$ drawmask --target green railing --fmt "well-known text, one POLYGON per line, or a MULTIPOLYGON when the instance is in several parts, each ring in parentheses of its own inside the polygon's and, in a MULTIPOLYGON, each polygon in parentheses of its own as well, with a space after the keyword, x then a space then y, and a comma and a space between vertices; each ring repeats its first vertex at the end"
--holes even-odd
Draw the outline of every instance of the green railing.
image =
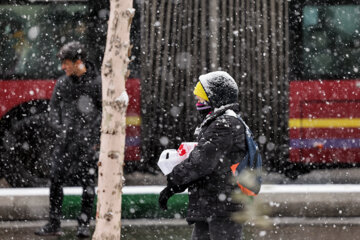
MULTIPOLYGON (((177 194, 171 198, 168 202, 168 210, 164 211, 159 208, 158 204, 158 200, 159 194, 122 194, 122 218, 128 219, 145 218, 184 218, 186 215, 187 206, 188 202, 188 194, 177 194)), ((80 211, 81 205, 81 195, 64 195, 63 214, 66 219, 73 219, 77 216, 80 211)), ((96 208, 96 201, 95 199, 94 207, 93 216, 95 216, 96 208)))

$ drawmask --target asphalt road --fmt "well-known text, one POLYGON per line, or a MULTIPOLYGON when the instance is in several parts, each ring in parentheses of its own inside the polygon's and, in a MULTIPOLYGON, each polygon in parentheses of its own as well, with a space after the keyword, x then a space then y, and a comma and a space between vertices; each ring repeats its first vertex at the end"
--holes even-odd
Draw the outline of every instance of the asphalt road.
MULTIPOLYGON (((267 227, 260 227, 249 225, 245 225, 243 231, 244 240, 261 240, 265 239, 270 240, 332 240, 348 239, 355 240, 360 239, 360 224, 358 218, 352 219, 348 219, 344 221, 340 219, 314 219, 292 218, 283 218, 279 219, 272 219, 272 223, 267 227)), ((151 220, 142 219, 138 220, 122 220, 122 239, 127 240, 183 240, 190 239, 192 230, 192 226, 187 225, 183 219, 175 220, 151 220)), ((76 221, 63 221, 62 225, 65 233, 64 237, 38 237, 32 233, 39 227, 43 225, 46 221, 34 221, 32 222, 10 222, 0 223, 0 240, 7 240, 11 239, 20 240, 42 240, 46 239, 69 240, 73 240, 77 239, 75 235, 76 233, 76 221)), ((92 224, 92 232, 94 229, 94 224, 92 224)))

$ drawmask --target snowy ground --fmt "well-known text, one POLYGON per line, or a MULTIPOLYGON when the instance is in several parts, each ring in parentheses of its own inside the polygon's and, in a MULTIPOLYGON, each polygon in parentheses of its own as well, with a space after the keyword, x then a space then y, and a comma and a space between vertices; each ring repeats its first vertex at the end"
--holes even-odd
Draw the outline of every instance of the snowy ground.
MULTIPOLYGON (((292 180, 286 177, 282 174, 274 173, 264 173, 263 180, 264 184, 360 184, 360 168, 352 168, 350 169, 330 169, 314 170, 307 174, 301 175, 296 180, 292 180)), ((136 173, 129 174, 125 176, 126 180, 126 185, 166 185, 166 178, 161 174, 154 175, 152 174, 134 172, 136 173)))
MULTIPOLYGON (((263 180, 265 184, 360 184, 360 168, 353 168, 351 169, 330 169, 314 170, 307 174, 300 175, 297 180, 292 180, 286 177, 282 174, 274 173, 264 173, 263 180)), ((125 185, 131 186, 134 185, 166 185, 166 178, 162 173, 156 174, 145 173, 137 172, 125 175, 125 185)), ((0 179, 0 187, 9 187, 5 179, 0 179)))
MULTIPOLYGON (((319 239, 319 240, 360 239, 360 218, 356 217, 288 217, 272 218, 270 227, 265 229, 247 225, 244 230, 244 240, 250 240, 267 239, 271 240, 280 239, 306 240, 319 239)), ((192 227, 187 225, 185 219, 137 219, 135 220, 123 220, 122 239, 130 240, 135 239, 153 240, 164 239, 180 240, 185 239, 190 239, 192 227)), ((355 184, 347 189, 351 192, 352 186, 356 188, 360 181, 360 169, 339 169, 317 170, 301 176, 295 181, 289 179, 280 174, 272 173, 264 175, 264 184, 284 184, 289 186, 297 184, 302 184, 306 185, 310 184, 355 184)), ((13 221, 9 222, 0 222, 0 240, 6 239, 27 240, 39 240, 45 238, 37 237, 33 234, 34 230, 43 225, 45 221, 13 221)), ((140 173, 132 173, 125 176, 127 186, 140 185, 166 185, 166 179, 162 174, 156 175, 140 173)), ((76 239, 75 235, 76 229, 76 221, 71 220, 63 221, 63 225, 66 235, 60 238, 46 238, 47 239, 58 239, 67 240, 76 239)), ((6 182, 1 179, 0 184, 6 188, 6 182)), ((354 198, 354 205, 358 201, 354 198)), ((316 186, 310 186, 311 189, 316 186)))

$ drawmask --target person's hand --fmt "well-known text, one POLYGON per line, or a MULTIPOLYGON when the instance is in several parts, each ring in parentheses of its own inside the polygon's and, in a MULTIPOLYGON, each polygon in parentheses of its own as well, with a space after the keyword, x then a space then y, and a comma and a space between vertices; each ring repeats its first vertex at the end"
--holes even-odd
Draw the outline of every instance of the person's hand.
POLYGON ((168 200, 176 193, 169 187, 167 187, 163 189, 160 193, 159 200, 158 200, 160 208, 163 210, 167 210, 167 204, 168 200))
POLYGON ((184 191, 188 188, 188 185, 168 185, 167 187, 163 189, 160 193, 159 200, 159 205, 161 209, 166 210, 167 210, 167 203, 170 198, 176 193, 180 193, 184 191))

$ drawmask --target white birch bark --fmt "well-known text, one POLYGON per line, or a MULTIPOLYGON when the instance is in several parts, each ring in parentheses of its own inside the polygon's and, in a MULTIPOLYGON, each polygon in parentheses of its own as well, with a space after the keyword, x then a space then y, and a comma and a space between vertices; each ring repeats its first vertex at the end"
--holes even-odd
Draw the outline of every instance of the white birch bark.
POLYGON ((100 156, 98 166, 98 189, 97 194, 98 198, 96 216, 96 227, 92 240, 116 240, 121 238, 121 210, 123 179, 123 172, 125 141, 126 115, 126 111, 128 103, 128 96, 125 90, 125 81, 129 74, 127 69, 131 52, 130 37, 130 27, 135 11, 132 7, 133 0, 110 0, 110 12, 105 53, 102 68, 102 80, 103 108, 101 130, 101 139, 100 156))

